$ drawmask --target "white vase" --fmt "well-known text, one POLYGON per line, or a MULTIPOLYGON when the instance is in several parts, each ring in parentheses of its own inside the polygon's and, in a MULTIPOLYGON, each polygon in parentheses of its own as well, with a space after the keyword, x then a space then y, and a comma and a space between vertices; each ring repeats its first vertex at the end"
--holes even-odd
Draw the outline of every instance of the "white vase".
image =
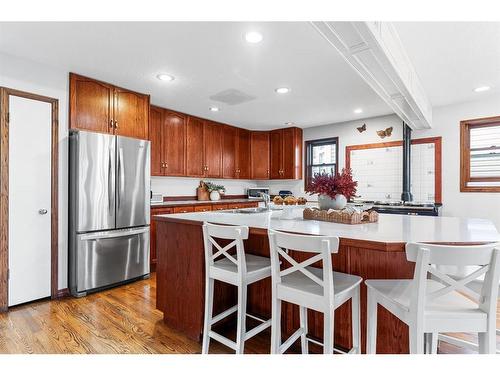
POLYGON ((221 199, 220 192, 215 190, 210 193, 210 200, 213 201, 217 201, 221 199))
POLYGON ((326 195, 319 195, 318 198, 319 208, 322 210, 326 210, 330 209, 337 210, 341 210, 346 206, 347 202, 347 200, 345 196, 341 194, 337 194, 334 200, 330 197, 326 195))

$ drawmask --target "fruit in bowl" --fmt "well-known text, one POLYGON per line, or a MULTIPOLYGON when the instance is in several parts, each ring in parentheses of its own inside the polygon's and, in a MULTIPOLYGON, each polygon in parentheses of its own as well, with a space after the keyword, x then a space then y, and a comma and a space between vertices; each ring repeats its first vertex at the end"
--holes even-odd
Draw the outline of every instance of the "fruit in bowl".
POLYGON ((273 203, 277 205, 283 205, 284 201, 282 197, 278 195, 273 198, 273 203))
POLYGON ((297 203, 297 198, 296 198, 293 196, 286 196, 288 197, 284 198, 284 204, 287 205, 296 205, 297 203))
POLYGON ((303 197, 299 197, 298 199, 297 197, 297 204, 300 205, 305 205, 307 203, 307 199, 303 197))

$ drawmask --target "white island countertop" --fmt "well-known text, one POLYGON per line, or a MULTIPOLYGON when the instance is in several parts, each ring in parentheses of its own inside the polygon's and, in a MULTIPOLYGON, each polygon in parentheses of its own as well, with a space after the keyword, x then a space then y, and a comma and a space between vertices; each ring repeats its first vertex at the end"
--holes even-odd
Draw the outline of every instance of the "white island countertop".
POLYGON ((280 219, 281 212, 269 212, 248 214, 223 211, 200 212, 162 215, 154 216, 160 221, 177 221, 206 222, 234 225, 245 225, 251 228, 280 230, 298 233, 320 235, 332 235, 347 239, 388 243, 428 242, 455 243, 500 242, 500 235, 492 222, 484 219, 444 217, 380 214, 378 222, 352 225, 309 220, 303 220, 302 215, 302 208, 297 208, 294 212, 294 219, 280 219))

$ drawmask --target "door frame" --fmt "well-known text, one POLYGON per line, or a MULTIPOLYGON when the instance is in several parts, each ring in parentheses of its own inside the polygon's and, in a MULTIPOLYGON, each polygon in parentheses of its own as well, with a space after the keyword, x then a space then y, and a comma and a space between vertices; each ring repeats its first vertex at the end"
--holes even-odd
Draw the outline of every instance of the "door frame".
POLYGON ((51 147, 51 298, 56 298, 61 296, 58 286, 58 160, 59 156, 58 143, 58 99, 48 97, 4 87, 0 87, 0 311, 6 311, 8 307, 8 257, 9 251, 8 247, 9 189, 9 100, 10 96, 15 96, 50 103, 52 110, 51 147))

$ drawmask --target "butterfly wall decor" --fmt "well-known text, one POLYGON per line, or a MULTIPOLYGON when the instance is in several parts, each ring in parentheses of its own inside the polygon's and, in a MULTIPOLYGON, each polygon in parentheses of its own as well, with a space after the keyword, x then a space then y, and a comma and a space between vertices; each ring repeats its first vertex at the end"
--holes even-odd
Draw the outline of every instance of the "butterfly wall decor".
POLYGON ((366 124, 364 123, 361 127, 357 127, 357 130, 361 133, 365 131, 366 131, 366 124))
POLYGON ((384 139, 386 137, 390 137, 392 133, 393 127, 389 127, 384 130, 380 130, 376 131, 377 135, 381 138, 384 139))

